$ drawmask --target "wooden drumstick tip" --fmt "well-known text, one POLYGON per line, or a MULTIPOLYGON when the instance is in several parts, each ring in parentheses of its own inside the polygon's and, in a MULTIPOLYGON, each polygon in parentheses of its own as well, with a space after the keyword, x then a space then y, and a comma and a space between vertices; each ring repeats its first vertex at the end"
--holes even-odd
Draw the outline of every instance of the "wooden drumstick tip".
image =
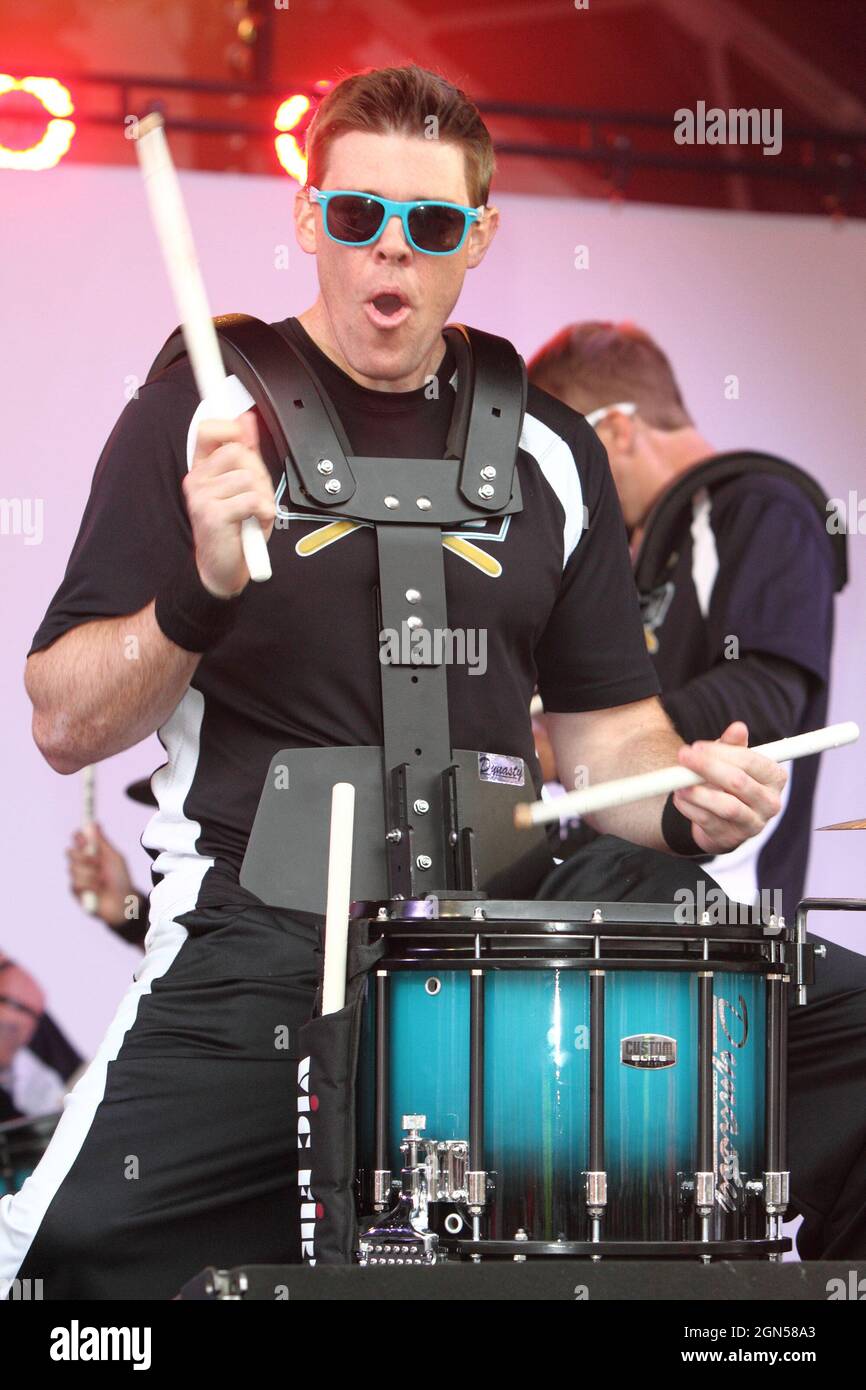
POLYGON ((165 123, 163 116, 160 112, 154 111, 145 116, 138 124, 135 139, 139 140, 157 128, 164 127, 165 123))
POLYGON ((532 809, 530 803, 520 803, 514 807, 513 820, 516 828, 521 829, 529 828, 533 824, 532 809))

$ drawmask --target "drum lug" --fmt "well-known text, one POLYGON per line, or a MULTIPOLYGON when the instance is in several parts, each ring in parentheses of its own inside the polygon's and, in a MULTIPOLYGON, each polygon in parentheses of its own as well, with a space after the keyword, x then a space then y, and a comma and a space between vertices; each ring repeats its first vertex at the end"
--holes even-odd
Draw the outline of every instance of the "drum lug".
POLYGON ((789 1171, 779 1172, 763 1172, 764 1205, 768 1216, 781 1216, 785 1211, 789 1202, 790 1178, 789 1171))
POLYGON ((468 1152, 468 1143, 464 1140, 439 1141, 436 1146, 436 1154, 438 1166, 438 1180, 430 1185, 431 1193, 435 1194, 437 1200, 456 1203, 465 1203, 469 1201, 467 1174, 468 1152))
MULTIPOLYGON (((763 1175, 764 1205, 767 1223, 766 1232, 768 1239, 778 1239, 782 1232, 783 1217, 789 1201, 790 1176, 788 1171, 765 1171, 763 1175)), ((771 1256, 770 1259, 778 1259, 778 1256, 771 1256)))
POLYGON ((715 1173, 711 1171, 697 1171, 694 1175, 694 1196, 695 1210, 699 1216, 705 1216, 710 1214, 713 1208, 715 1196, 715 1173))
POLYGON ((487 1202, 488 1175, 486 1171, 477 1170, 466 1173, 467 1181, 468 1209, 471 1215, 476 1216, 480 1215, 487 1202))
MULTIPOLYGON (((600 1242, 602 1233, 602 1223, 605 1213, 607 1202, 607 1173, 603 1170, 591 1170, 584 1173, 587 1210, 590 1226, 590 1239, 594 1242, 600 1242)), ((593 1255, 593 1259, 600 1258, 593 1255)))
POLYGON ((607 1204, 607 1176, 606 1171, 587 1171, 584 1175, 586 1182, 586 1199, 588 1215, 593 1219, 601 1219, 607 1204))
POLYGON ((390 1170, 376 1170, 373 1175, 374 1183, 374 1209, 381 1212, 386 1208, 391 1195, 392 1176, 390 1170))

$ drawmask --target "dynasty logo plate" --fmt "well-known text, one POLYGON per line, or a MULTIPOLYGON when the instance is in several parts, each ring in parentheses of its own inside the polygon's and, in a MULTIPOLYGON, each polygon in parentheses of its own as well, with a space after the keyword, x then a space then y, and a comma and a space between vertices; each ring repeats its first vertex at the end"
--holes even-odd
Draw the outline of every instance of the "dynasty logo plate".
POLYGON ((523 787, 525 782, 524 763, 523 759, 519 757, 486 753, 478 753, 478 770, 480 780, 523 787))
POLYGON ((621 1039, 621 1064, 641 1069, 659 1069, 675 1065, 677 1060, 677 1043, 674 1038, 663 1035, 644 1033, 621 1039))

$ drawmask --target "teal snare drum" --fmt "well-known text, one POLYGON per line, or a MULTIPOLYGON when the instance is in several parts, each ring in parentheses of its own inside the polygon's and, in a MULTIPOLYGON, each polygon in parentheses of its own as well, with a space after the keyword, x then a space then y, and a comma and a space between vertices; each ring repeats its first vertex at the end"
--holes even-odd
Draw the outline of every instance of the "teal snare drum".
POLYGON ((387 948, 368 982, 359 1071, 359 1184, 362 1219, 361 1260, 368 1264, 414 1230, 431 1256, 621 1255, 778 1256, 789 1244, 779 1236, 787 1189, 784 1146, 787 997, 797 955, 792 933, 782 926, 695 926, 677 920, 674 908, 660 905, 471 901, 431 899, 390 903, 386 921, 377 913, 387 948))

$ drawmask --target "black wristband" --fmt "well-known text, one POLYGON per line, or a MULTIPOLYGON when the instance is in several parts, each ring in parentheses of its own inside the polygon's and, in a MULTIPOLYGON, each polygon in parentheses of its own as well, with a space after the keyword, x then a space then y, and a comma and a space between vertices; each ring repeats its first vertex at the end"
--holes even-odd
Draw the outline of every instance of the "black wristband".
POLYGON ((155 598, 155 615, 157 623, 164 635, 181 648, 190 652, 200 654, 210 650, 230 632, 239 617, 245 591, 233 597, 223 598, 213 595, 203 584, 197 568, 194 552, 190 550, 170 580, 164 585, 155 598))
POLYGON ((665 842, 676 855, 685 857, 706 856, 694 840, 692 832, 692 822, 676 808, 672 792, 666 800, 663 810, 661 822, 662 835, 665 842))

